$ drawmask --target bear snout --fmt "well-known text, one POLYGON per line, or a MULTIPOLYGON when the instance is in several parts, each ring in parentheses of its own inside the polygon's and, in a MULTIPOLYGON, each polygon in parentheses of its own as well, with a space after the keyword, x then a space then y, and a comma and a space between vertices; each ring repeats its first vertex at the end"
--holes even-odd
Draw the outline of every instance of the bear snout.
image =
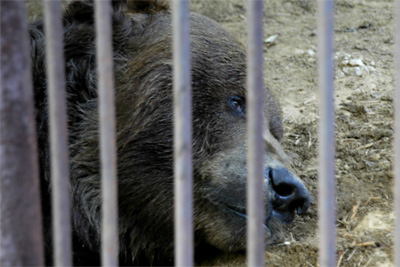
POLYGON ((298 177, 284 167, 279 167, 277 168, 267 168, 265 173, 272 193, 272 198, 271 200, 273 216, 277 217, 282 221, 286 223, 291 223, 294 219, 296 210, 299 215, 305 214, 310 205, 310 197, 309 192, 298 177))

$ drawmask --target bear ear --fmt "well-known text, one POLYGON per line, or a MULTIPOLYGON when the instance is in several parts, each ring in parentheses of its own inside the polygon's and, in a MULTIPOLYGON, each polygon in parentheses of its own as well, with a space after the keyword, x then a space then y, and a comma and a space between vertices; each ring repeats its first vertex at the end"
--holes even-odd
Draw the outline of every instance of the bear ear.
POLYGON ((65 10, 64 15, 64 20, 68 22, 70 22, 77 21, 77 22, 93 24, 94 20, 94 6, 93 1, 82 1, 76 0, 69 4, 65 10))
MULTIPOLYGON (((115 12, 122 12, 127 11, 132 13, 153 14, 162 11, 168 10, 169 8, 168 2, 165 0, 112 0, 112 6, 115 12)), ((94 0, 75 0, 69 4, 65 12, 64 19, 69 22, 73 21, 77 21, 82 23, 86 23, 93 24, 94 20, 94 0)))
POLYGON ((165 11, 169 9, 169 6, 167 1, 163 0, 114 0, 113 3, 114 8, 118 6, 126 7, 126 8, 129 12, 136 13, 153 14, 161 11, 165 11))

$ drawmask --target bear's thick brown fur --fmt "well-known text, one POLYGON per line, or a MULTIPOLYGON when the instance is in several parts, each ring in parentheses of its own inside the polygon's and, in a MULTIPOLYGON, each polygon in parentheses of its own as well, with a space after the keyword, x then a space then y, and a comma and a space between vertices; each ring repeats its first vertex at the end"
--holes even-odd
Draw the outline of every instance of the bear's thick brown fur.
MULTIPOLYGON (((173 135, 171 21, 171 13, 166 3, 158 1, 113 1, 113 39, 117 130, 119 215, 120 264, 173 264, 173 135)), ((240 251, 246 249, 246 109, 245 104, 246 56, 244 47, 215 22, 197 14, 191 13, 191 36, 193 107, 194 220, 196 253, 206 248, 227 251, 240 251)), ((63 15, 64 27, 68 111, 73 238, 74 242, 74 263, 80 265, 98 265, 99 261, 101 211, 98 106, 96 78, 94 14, 93 1, 79 1, 69 4, 63 15)), ((265 238, 267 244, 272 244, 281 238, 281 222, 292 222, 296 210, 302 214, 309 206, 308 193, 301 181, 284 167, 279 143, 283 135, 279 106, 270 91, 266 87, 265 96, 266 142, 265 164, 266 176, 266 201, 265 238)), ((39 21, 31 25, 30 30, 41 172, 44 227, 47 238, 47 245, 51 243, 50 203, 47 94, 44 61, 45 56, 43 22, 39 21)), ((46 248, 49 265, 51 249, 50 245, 46 248)))

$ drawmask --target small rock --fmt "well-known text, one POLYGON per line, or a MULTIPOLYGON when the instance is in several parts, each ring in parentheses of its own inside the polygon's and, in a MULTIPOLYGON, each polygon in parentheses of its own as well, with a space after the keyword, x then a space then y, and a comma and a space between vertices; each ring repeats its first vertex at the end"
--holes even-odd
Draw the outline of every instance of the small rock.
MULTIPOLYGON (((376 99, 380 99, 382 96, 383 95, 377 92, 374 93, 372 93, 371 96, 376 99)), ((370 88, 372 88, 372 85, 374 85, 373 89, 374 88, 376 87, 376 86, 377 85, 373 84, 372 83, 370 88)))
POLYGON ((349 61, 349 65, 352 66, 356 66, 365 67, 365 65, 362 60, 361 58, 357 59, 352 59, 349 61))
POLYGON ((381 157, 380 158, 380 154, 377 153, 373 155, 372 158, 374 161, 379 161, 381 157))
POLYGON ((362 75, 360 67, 355 67, 354 70, 355 68, 355 73, 357 76, 361 76, 362 75))
POLYGON ((340 70, 337 71, 337 76, 338 78, 342 78, 345 77, 345 74, 340 70))
POLYGON ((270 36, 267 38, 266 38, 264 42, 266 42, 264 43, 268 45, 266 46, 271 46, 275 44, 275 42, 279 35, 277 34, 270 36))
POLYGON ((361 95, 362 93, 361 89, 358 88, 354 90, 353 93, 355 95, 361 95))

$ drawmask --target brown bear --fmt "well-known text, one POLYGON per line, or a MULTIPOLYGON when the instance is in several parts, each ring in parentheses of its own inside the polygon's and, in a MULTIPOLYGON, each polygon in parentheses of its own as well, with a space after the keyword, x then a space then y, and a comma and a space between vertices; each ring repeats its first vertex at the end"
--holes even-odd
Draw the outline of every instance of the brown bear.
MULTIPOLYGON (((172 90, 173 74, 171 43, 171 11, 163 1, 113 1, 113 39, 117 132, 120 265, 173 264, 173 118, 172 90)), ((212 250, 232 252, 245 250, 246 236, 246 56, 244 47, 217 23, 201 15, 190 13, 191 36, 193 115, 194 224, 196 257, 212 250)), ((98 105, 96 78, 94 14, 93 1, 75 1, 68 5, 63 15, 64 30, 71 187, 74 265, 98 265, 100 261, 99 253, 101 213, 98 105)), ((310 203, 308 191, 300 180, 284 166, 280 144, 283 134, 279 105, 267 87, 265 97, 266 138, 265 162, 266 196, 265 241, 268 246, 282 239, 281 224, 292 222, 296 212, 303 215, 310 203)), ((37 127, 40 156, 42 198, 44 218, 44 230, 47 240, 46 245, 51 243, 51 222, 49 170, 48 119, 43 22, 38 20, 30 25, 31 47, 33 67, 37 127)), ((51 264, 52 248, 49 244, 46 248, 46 264, 51 264)))

